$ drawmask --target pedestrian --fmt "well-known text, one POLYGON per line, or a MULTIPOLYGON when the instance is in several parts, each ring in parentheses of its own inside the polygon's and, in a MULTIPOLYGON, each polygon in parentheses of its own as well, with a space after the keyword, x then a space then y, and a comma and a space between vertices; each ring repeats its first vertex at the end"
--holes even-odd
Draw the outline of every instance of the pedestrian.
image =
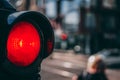
POLYGON ((78 75, 73 76, 72 80, 108 80, 105 73, 105 65, 101 57, 99 56, 90 56, 88 60, 87 66, 86 70, 82 71, 80 75, 76 76, 78 75))

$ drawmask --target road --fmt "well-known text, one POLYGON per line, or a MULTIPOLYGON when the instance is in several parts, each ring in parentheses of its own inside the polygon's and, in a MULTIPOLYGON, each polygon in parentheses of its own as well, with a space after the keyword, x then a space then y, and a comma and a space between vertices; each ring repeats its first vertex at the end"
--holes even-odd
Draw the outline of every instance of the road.
MULTIPOLYGON (((86 64, 88 57, 89 56, 81 55, 83 54, 77 55, 71 52, 53 52, 53 54, 42 62, 41 69, 41 73, 40 73, 42 77, 42 80, 71 80, 72 76, 76 74, 78 74, 76 75, 80 74, 80 72, 86 68, 86 64)), ((107 77, 108 75, 109 80, 119 80, 120 78, 120 69, 115 70, 107 69, 106 71, 107 77)))

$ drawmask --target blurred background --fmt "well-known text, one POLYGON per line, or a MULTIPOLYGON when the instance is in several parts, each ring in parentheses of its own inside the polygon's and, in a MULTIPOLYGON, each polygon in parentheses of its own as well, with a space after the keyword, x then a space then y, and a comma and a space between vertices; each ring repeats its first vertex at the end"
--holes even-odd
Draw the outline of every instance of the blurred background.
POLYGON ((43 61, 41 74, 43 78, 43 80, 71 80, 71 78, 74 74, 78 74, 81 70, 86 68, 86 63, 89 56, 97 54, 103 57, 107 67, 107 73, 110 80, 119 80, 120 69, 120 17, 120 0, 7 0, 19 11, 29 10, 41 12, 43 14, 47 16, 50 21, 52 26, 53 26, 55 38, 55 42, 54 51, 52 55, 44 61, 43 61))

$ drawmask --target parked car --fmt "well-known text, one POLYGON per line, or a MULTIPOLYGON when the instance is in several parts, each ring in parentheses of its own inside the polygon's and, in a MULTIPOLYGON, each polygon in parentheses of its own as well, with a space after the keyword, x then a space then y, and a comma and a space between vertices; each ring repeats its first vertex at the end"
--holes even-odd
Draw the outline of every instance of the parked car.
POLYGON ((103 60, 105 63, 107 68, 120 68, 120 50, 118 49, 106 49, 102 50, 93 55, 90 56, 100 56, 103 60))

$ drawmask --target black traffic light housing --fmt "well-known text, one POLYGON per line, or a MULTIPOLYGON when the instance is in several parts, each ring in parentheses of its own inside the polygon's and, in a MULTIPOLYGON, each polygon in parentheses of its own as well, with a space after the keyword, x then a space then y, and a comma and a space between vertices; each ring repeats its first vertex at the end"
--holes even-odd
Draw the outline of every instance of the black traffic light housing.
MULTIPOLYGON (((0 58, 0 78, 4 78, 1 80, 6 80, 10 78, 14 80, 14 79, 19 80, 36 80, 35 77, 36 76, 38 76, 40 65, 43 59, 50 55, 52 53, 54 45, 54 35, 52 27, 49 21, 44 15, 39 12, 33 11, 20 11, 22 12, 17 11, 13 8, 12 7, 8 2, 4 0, 0 0, 1 4, 0 9, 0 23, 1 21, 0 26, 0 58), (39 36, 41 41, 40 42, 40 47, 41 45, 38 55, 34 61, 30 64, 26 66, 22 66, 16 65, 12 62, 10 61, 8 57, 8 53, 7 44, 10 32, 15 30, 13 28, 17 23, 21 23, 19 22, 27 22, 33 25, 37 32, 39 36), (9 4, 9 6, 5 5, 8 4, 9 4)), ((15 57, 13 56, 12 56, 13 58, 15 57)), ((23 27, 18 27, 21 28, 23 27)), ((18 62, 17 64, 19 64, 18 62)), ((20 64, 22 64, 21 62, 20 64)), ((16 34, 17 36, 17 33, 16 34)))

